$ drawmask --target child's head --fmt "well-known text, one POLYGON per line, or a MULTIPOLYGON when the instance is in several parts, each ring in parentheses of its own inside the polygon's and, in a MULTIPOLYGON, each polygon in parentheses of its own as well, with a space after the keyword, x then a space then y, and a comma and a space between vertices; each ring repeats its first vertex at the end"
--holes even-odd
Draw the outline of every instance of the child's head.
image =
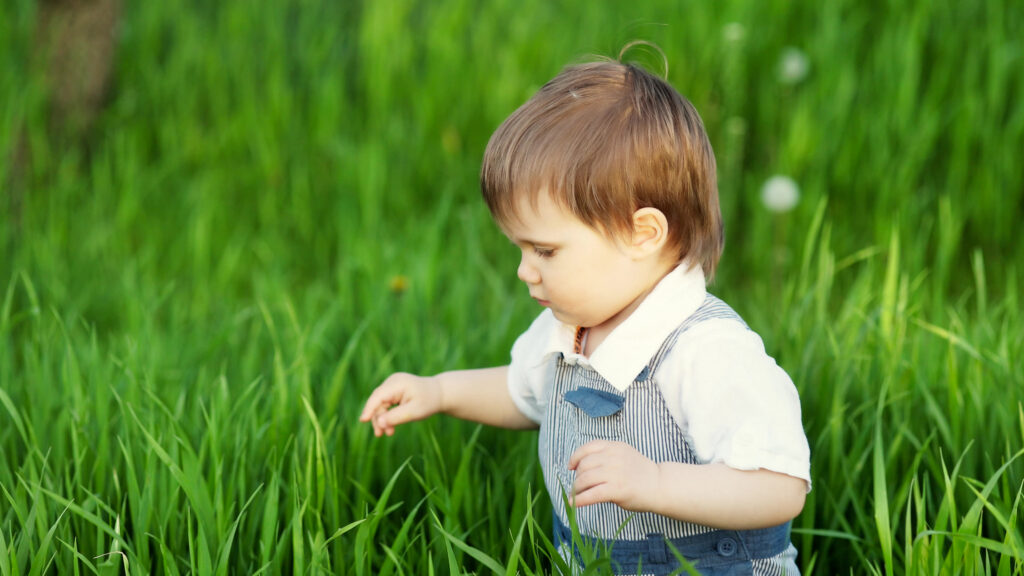
POLYGON ((633 213, 649 206, 663 212, 669 224, 669 237, 665 249, 674 251, 673 258, 701 265, 707 277, 712 279, 724 241, 717 191, 715 159, 701 120, 692 105, 665 81, 634 65, 608 61, 567 67, 503 122, 492 136, 484 154, 481 176, 482 193, 497 223, 503 226, 519 217, 517 207, 524 194, 533 202, 542 191, 550 193, 554 201, 591 227, 611 237, 629 238, 633 213))

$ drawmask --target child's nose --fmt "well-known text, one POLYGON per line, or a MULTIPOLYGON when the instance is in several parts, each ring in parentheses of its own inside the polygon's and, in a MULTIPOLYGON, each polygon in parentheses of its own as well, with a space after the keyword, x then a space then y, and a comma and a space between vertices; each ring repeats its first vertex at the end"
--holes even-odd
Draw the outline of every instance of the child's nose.
POLYGON ((517 270, 517 275, 520 280, 527 284, 537 284, 540 280, 540 276, 536 269, 527 263, 525 254, 521 259, 521 260, 517 270))

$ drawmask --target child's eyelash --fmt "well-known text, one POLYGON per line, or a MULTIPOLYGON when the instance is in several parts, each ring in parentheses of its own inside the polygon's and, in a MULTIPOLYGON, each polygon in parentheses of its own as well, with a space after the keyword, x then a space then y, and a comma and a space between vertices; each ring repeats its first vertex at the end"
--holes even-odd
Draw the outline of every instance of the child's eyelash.
POLYGON ((542 248, 534 246, 533 250, 536 255, 542 258, 548 258, 552 257, 554 253, 554 249, 542 248))

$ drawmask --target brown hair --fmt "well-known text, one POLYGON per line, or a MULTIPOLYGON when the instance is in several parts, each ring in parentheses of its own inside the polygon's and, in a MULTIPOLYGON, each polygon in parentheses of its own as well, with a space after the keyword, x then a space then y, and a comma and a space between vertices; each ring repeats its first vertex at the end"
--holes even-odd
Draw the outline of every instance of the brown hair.
POLYGON ((628 234, 632 228, 632 214, 643 206, 662 210, 669 222, 669 245, 676 249, 679 259, 688 258, 702 267, 709 282, 713 277, 724 241, 718 197, 714 155, 701 120, 691 103, 664 81, 636 65, 612 61, 600 61, 567 67, 504 121, 493 134, 485 150, 481 173, 481 190, 491 212, 499 226, 516 218, 517 195, 525 193, 534 201, 543 189, 551 193, 554 200, 587 224, 609 235, 628 234))

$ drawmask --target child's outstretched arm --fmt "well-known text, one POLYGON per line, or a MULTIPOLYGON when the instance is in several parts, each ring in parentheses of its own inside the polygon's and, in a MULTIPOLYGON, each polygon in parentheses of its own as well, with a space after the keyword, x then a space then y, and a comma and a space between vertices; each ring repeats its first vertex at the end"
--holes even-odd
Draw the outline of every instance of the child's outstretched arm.
POLYGON ((582 446, 571 456, 569 467, 575 470, 574 501, 576 506, 584 506, 600 502, 613 502, 628 510, 650 512, 721 529, 755 529, 779 525, 797 516, 803 508, 807 485, 803 479, 767 470, 738 470, 721 463, 698 465, 669 462, 655 463, 626 443, 608 441, 593 441, 582 446))
POLYGON ((371 393, 360 416, 360 421, 372 423, 376 436, 393 435, 397 425, 426 418, 439 412, 464 419, 500 427, 518 429, 536 428, 537 424, 523 415, 514 403, 507 388, 508 366, 445 372, 429 378, 406 373, 394 373, 371 393))

